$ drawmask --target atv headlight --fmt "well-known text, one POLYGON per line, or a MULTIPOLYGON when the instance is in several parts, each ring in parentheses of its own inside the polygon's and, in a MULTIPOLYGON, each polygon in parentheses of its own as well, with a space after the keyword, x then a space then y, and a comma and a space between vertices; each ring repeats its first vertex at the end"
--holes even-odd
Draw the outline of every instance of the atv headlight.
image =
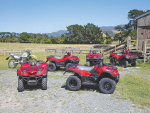
POLYGON ((116 74, 115 70, 114 73, 115 74, 116 74))
POLYGON ((23 71, 22 72, 23 74, 27 74, 27 72, 23 71))
POLYGON ((126 59, 129 59, 129 56, 126 56, 126 59))
POLYGON ((37 73, 39 74, 43 72, 44 71, 38 71, 37 73))

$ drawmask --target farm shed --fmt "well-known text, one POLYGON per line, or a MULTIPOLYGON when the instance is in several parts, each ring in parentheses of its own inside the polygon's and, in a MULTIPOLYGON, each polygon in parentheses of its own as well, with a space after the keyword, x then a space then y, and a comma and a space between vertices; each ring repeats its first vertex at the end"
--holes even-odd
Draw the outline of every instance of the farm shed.
POLYGON ((137 48, 138 50, 142 50, 144 52, 145 51, 146 53, 147 48, 148 50, 147 45, 149 45, 150 43, 150 12, 148 12, 136 18, 137 22, 137 48))

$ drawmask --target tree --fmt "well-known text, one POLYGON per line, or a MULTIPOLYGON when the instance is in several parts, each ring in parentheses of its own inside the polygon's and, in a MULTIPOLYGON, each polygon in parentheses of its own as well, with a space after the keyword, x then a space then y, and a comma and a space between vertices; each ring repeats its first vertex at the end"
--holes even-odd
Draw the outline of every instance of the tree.
POLYGON ((28 43, 29 41, 30 35, 26 32, 24 32, 20 34, 19 42, 22 43, 28 43))
POLYGON ((106 43, 109 44, 113 41, 113 40, 110 35, 106 32, 106 38, 105 36, 106 40, 106 43))
MULTIPOLYGON (((137 27, 137 25, 136 18, 141 15, 145 13, 147 13, 141 10, 133 9, 134 10, 130 10, 128 13, 128 18, 130 26, 133 26, 135 30, 137 27)), ((149 10, 148 9, 148 11, 149 11, 149 10)))

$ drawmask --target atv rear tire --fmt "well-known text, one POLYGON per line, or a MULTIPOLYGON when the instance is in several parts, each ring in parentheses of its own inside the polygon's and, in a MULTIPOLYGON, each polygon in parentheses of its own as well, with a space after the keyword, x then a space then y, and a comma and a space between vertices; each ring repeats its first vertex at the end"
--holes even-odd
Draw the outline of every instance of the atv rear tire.
POLYGON ((73 63, 69 63, 66 65, 66 69, 71 68, 74 64, 73 63))
POLYGON ((109 78, 102 78, 99 82, 99 86, 100 92, 101 92, 105 94, 109 94, 113 93, 116 87, 116 82, 113 80, 109 78))
POLYGON ((17 61, 14 59, 10 59, 8 63, 9 68, 14 68, 18 65, 15 63, 17 61))
POLYGON ((55 71, 56 69, 56 65, 53 63, 49 63, 48 66, 48 70, 51 71, 55 71))
POLYGON ((87 61, 87 66, 90 67, 90 63, 91 62, 87 61))
POLYGON ((24 91, 24 86, 23 79, 19 78, 18 81, 18 92, 20 92, 24 91))
POLYGON ((130 65, 132 65, 132 67, 136 67, 137 65, 137 61, 136 61, 130 65))
POLYGON ((42 78, 42 90, 47 90, 47 78, 42 78))
POLYGON ((68 89, 72 91, 76 91, 80 89, 81 85, 81 80, 76 76, 71 76, 67 79, 66 84, 68 89))
POLYGON ((125 58, 122 62, 122 66, 125 68, 127 68, 128 64, 128 62, 125 58))

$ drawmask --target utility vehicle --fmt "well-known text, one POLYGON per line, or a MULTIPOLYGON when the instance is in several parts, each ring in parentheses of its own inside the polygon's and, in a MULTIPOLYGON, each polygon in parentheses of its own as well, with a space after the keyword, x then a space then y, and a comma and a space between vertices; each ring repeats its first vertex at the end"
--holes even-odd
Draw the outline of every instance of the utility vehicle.
POLYGON ((127 51, 124 53, 111 53, 109 57, 110 59, 110 64, 114 66, 118 65, 116 64, 118 63, 124 67, 125 68, 127 68, 129 62, 131 65, 131 66, 136 67, 137 65, 137 61, 135 60, 139 57, 135 54, 130 54, 129 50, 125 50, 127 51))
POLYGON ((93 49, 93 53, 91 54, 87 54, 86 57, 87 66, 95 65, 99 63, 98 62, 102 64, 103 62, 103 54, 97 54, 95 49, 94 51, 93 49))
POLYGON ((103 65, 96 65, 92 67, 89 67, 85 66, 76 64, 70 68, 66 69, 67 70, 63 73, 70 72, 74 74, 72 75, 67 79, 66 84, 67 88, 72 91, 76 91, 80 89, 82 85, 95 85, 99 87, 100 91, 101 92, 105 94, 109 94, 113 93, 116 87, 116 85, 119 80, 119 73, 116 67, 111 66, 106 64, 106 63, 101 64, 103 65))
POLYGON ((45 62, 50 62, 48 65, 48 70, 51 71, 55 71, 57 67, 58 70, 60 67, 66 67, 66 69, 74 65, 74 64, 78 64, 79 62, 79 58, 76 56, 71 56, 71 53, 69 52, 67 52, 67 55, 62 56, 64 57, 56 56, 49 56, 47 57, 47 61, 45 62))
POLYGON ((18 71, 17 69, 18 83, 18 90, 19 92, 24 91, 25 87, 24 89, 25 85, 31 86, 34 86, 38 84, 41 84, 41 88, 44 90, 48 89, 47 88, 47 63, 42 61, 38 61, 36 62, 29 62, 23 63, 21 67, 19 67, 18 71))

